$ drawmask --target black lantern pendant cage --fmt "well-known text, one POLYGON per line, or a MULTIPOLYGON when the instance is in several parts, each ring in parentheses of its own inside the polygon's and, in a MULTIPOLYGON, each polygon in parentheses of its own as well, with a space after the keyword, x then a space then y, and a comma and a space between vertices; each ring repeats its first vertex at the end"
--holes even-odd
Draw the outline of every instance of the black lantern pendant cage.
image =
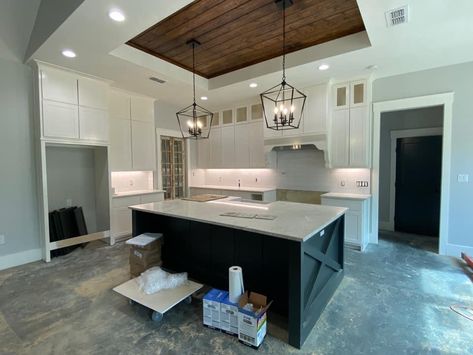
POLYGON ((281 7, 283 11, 283 47, 282 80, 280 84, 273 87, 260 94, 262 107, 267 128, 275 130, 281 130, 298 129, 301 122, 306 99, 306 95, 291 85, 286 82, 285 63, 285 13, 286 7, 292 5, 292 0, 275 0, 276 4, 281 7))
POLYGON ((185 139, 209 139, 210 131, 212 125, 213 113, 196 103, 195 94, 195 47, 201 44, 193 38, 186 43, 192 47, 193 67, 193 103, 176 113, 177 118, 182 137, 185 139))

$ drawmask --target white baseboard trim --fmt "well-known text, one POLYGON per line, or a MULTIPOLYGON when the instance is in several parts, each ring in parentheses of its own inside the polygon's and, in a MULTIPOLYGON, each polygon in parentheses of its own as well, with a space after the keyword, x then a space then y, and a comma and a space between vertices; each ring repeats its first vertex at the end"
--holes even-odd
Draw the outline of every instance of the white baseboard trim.
POLYGON ((0 256, 0 270, 2 270, 29 263, 31 262, 38 261, 42 259, 42 249, 32 249, 4 256, 0 256))
POLYGON ((387 221, 379 221, 378 224, 379 229, 382 230, 390 231, 394 231, 394 227, 391 222, 387 221))
POLYGON ((471 256, 473 255, 473 247, 460 245, 447 243, 445 247, 445 255, 457 257, 461 257, 462 252, 467 254, 471 256))

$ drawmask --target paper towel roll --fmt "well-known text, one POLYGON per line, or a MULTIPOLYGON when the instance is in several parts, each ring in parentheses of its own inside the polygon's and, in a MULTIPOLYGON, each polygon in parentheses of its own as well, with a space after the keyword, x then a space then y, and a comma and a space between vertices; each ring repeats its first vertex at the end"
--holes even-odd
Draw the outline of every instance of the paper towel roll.
POLYGON ((242 268, 238 266, 233 266, 229 268, 229 300, 234 303, 238 303, 240 297, 244 292, 243 276, 242 272, 242 268))

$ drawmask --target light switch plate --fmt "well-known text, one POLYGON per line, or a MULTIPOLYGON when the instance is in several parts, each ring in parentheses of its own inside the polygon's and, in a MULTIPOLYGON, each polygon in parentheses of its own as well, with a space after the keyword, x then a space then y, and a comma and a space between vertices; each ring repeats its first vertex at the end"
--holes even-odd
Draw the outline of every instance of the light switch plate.
POLYGON ((469 175, 467 174, 459 174, 457 179, 459 183, 469 183, 469 175))
POLYGON ((4 235, 0 235, 0 245, 5 244, 5 236, 4 235))

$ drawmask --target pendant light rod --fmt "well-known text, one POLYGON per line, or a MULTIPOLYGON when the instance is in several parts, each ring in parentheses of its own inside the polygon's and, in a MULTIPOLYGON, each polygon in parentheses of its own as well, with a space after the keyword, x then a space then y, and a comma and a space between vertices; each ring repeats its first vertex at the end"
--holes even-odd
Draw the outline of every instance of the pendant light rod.
POLYGON ((195 94, 196 90, 195 85, 195 47, 196 47, 202 44, 198 41, 194 39, 191 39, 187 41, 186 44, 192 47, 192 62, 193 84, 193 104, 195 107, 196 103, 196 99, 195 94))
POLYGON ((286 78, 285 71, 285 57, 286 59, 285 50, 286 32, 286 18, 285 14, 286 10, 286 2, 283 0, 283 23, 283 60, 282 64, 283 68, 283 75, 282 80, 284 83, 286 78))

